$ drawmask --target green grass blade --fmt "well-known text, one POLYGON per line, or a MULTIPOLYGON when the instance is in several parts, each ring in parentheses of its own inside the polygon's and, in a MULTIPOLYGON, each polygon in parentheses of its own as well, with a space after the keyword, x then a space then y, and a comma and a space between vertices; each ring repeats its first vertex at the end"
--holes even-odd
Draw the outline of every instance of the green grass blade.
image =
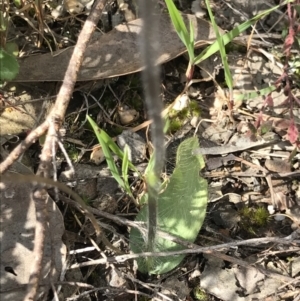
POLYGON ((205 0, 207 9, 209 14, 210 19, 214 29, 217 39, 219 50, 224 68, 225 76, 225 80, 228 88, 231 90, 233 89, 233 79, 230 70, 227 58, 226 51, 223 39, 219 32, 219 29, 215 21, 215 20, 214 16, 210 7, 210 2, 209 0, 205 0))
POLYGON ((271 93, 272 92, 276 90, 276 87, 274 86, 271 86, 264 88, 258 91, 253 91, 238 95, 235 95, 234 98, 235 101, 242 101, 246 100, 253 99, 260 96, 264 96, 271 93))
MULTIPOLYGON (((88 116, 87 117, 87 118, 90 123, 92 127, 96 134, 96 132, 94 128, 94 125, 97 130, 98 133, 99 129, 100 131, 101 137, 103 141, 110 149, 114 154, 118 156, 119 159, 123 160, 124 154, 123 152, 108 134, 103 130, 101 130, 99 128, 95 122, 88 116)), ((129 161, 129 165, 130 169, 140 174, 139 172, 133 164, 129 161)))
MULTIPOLYGON (((288 2, 292 2, 295 0, 287 0, 285 1, 279 5, 273 7, 261 13, 249 20, 241 24, 222 36, 224 46, 225 46, 235 38, 260 19, 271 13, 271 12, 288 3, 288 2)), ((206 59, 215 53, 219 51, 219 46, 217 41, 208 47, 197 56, 194 61, 195 64, 198 64, 206 59)))
MULTIPOLYGON (((87 117, 87 118, 93 129, 95 133, 99 143, 102 148, 104 156, 105 156, 107 163, 112 175, 114 178, 123 189, 125 189, 125 185, 123 180, 120 175, 119 171, 114 161, 114 159, 110 150, 109 143, 114 142, 112 141, 108 141, 112 139, 104 132, 105 131, 99 129, 96 123, 88 116, 87 117), (111 139, 107 139, 108 136, 111 139)), ((122 154, 122 158, 124 157, 123 152, 120 151, 120 148, 118 151, 121 156, 122 154)), ((116 144, 115 146, 118 148, 116 144)))
POLYGON ((122 164, 122 175, 125 187, 126 192, 132 197, 133 197, 128 180, 129 162, 130 164, 129 157, 129 148, 127 144, 126 143, 124 150, 124 154, 122 164))
POLYGON ((187 29, 182 17, 176 7, 172 0, 165 0, 171 19, 173 25, 179 37, 183 43, 187 48, 188 50, 190 43, 190 37, 188 33, 187 29))
POLYGON ((189 38, 189 45, 188 50, 189 58, 191 63, 194 64, 194 59, 195 55, 194 50, 194 27, 191 20, 190 21, 190 29, 189 34, 190 32, 189 36, 190 40, 189 38))
POLYGON ((124 154, 122 164, 122 175, 125 182, 127 181, 128 183, 128 176, 129 160, 129 149, 128 145, 125 145, 124 152, 124 154))

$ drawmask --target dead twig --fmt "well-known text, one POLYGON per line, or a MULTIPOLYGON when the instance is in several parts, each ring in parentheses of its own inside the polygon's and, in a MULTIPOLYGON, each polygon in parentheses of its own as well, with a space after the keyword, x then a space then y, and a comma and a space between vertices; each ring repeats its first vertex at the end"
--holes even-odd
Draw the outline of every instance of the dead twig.
POLYGON ((44 252, 45 242, 45 235, 47 230, 48 220, 47 203, 49 197, 45 189, 44 189, 39 186, 32 194, 32 197, 35 204, 36 212, 35 238, 34 243, 34 247, 33 252, 35 261, 32 264, 32 268, 29 279, 27 287, 27 293, 24 299, 26 301, 31 301, 36 299, 40 278, 42 267, 42 261, 44 252))
MULTIPOLYGON (((65 115, 77 78, 78 73, 83 60, 85 50, 93 32, 98 22, 107 0, 97 0, 92 11, 84 25, 77 42, 72 55, 65 75, 64 80, 59 92, 54 106, 43 125, 43 134, 49 128, 41 156, 41 162, 39 166, 37 174, 46 178, 50 175, 53 153, 55 146, 57 133, 64 119, 65 115)), ((45 233, 47 225, 46 195, 46 191, 39 185, 34 193, 36 195, 35 202, 36 211, 38 224, 35 230, 35 239, 34 254, 36 259, 33 264, 26 295, 25 300, 31 301, 36 299, 37 291, 41 275, 43 254, 44 248, 45 233)), ((18 158, 16 155, 20 155, 22 150, 24 152, 26 148, 20 148, 13 154, 16 156, 10 156, 4 161, 6 169, 18 158)), ((40 127, 35 130, 35 134, 41 132, 40 127)), ((28 148, 30 144, 24 145, 28 148)))
POLYGON ((45 121, 35 129, 30 132, 25 139, 16 146, 5 159, 0 165, 0 174, 2 174, 9 169, 12 165, 27 149, 47 131, 48 127, 48 123, 49 122, 45 121))
MULTIPOLYGON (((182 254, 205 253, 232 263, 248 268, 254 266, 247 262, 219 252, 218 250, 241 246, 258 245, 270 243, 289 244, 293 243, 300 245, 300 240, 295 238, 293 234, 283 238, 277 237, 255 238, 242 241, 237 241, 206 247, 202 247, 165 232, 158 230, 157 235, 164 238, 182 245, 188 249, 172 252, 160 252, 154 253, 150 252, 146 252, 138 254, 131 254, 112 257, 72 265, 70 268, 75 268, 98 264, 105 264, 108 262, 120 262, 137 258, 151 256, 151 257, 162 256, 169 256, 182 254)), ((136 228, 140 231, 146 233, 145 225, 138 224, 134 222, 91 207, 87 207, 92 213, 109 219, 117 223, 136 228)), ((293 281, 293 278, 274 273, 257 266, 254 267, 267 276, 273 278, 278 279, 284 282, 288 282, 293 281)), ((76 206, 79 205, 75 202, 64 197, 64 200, 76 206)))
MULTIPOLYGON (((183 254, 203 253, 208 254, 247 268, 254 267, 264 274, 268 277, 274 278, 286 283, 293 281, 294 279, 288 276, 281 275, 249 263, 240 259, 235 258, 219 252, 216 250, 244 245, 253 245, 264 243, 276 243, 287 244, 294 243, 299 244, 300 242, 299 240, 294 240, 292 235, 282 238, 276 237, 258 238, 241 241, 227 243, 213 246, 205 247, 199 247, 198 245, 192 244, 194 247, 190 249, 168 252, 145 252, 137 254, 130 254, 111 257, 86 262, 77 264, 73 264, 70 269, 100 264, 105 264, 108 262, 122 262, 142 257, 149 257, 172 256, 176 255, 183 254)), ((178 238, 175 237, 166 233, 162 236, 174 241, 178 242, 178 238)), ((191 245, 191 243, 182 241, 182 243, 191 245)), ((161 232, 158 234, 161 235, 161 232)))

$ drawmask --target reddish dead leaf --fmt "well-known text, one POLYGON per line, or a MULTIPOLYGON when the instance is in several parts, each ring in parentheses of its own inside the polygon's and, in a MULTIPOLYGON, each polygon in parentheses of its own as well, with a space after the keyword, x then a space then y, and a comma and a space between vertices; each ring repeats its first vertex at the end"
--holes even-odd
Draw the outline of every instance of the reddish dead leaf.
POLYGON ((274 105, 273 99, 270 93, 266 98, 265 100, 265 104, 270 107, 273 107, 274 105))
POLYGON ((290 51, 292 46, 294 42, 295 32, 294 30, 290 25, 289 29, 289 33, 285 40, 284 45, 284 53, 288 56, 290 55, 290 51))
POLYGON ((260 126, 263 122, 264 121, 262 111, 261 111, 257 117, 256 121, 255 121, 254 125, 256 129, 260 127, 260 126))
POLYGON ((298 129, 295 124, 293 120, 290 124, 290 125, 287 132, 287 137, 289 141, 293 144, 297 141, 299 137, 299 133, 298 129))

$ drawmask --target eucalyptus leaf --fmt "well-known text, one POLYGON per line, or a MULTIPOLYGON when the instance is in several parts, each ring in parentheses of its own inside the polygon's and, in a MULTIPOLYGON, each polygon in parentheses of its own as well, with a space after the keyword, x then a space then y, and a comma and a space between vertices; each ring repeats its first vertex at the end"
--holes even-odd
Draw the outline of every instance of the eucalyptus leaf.
MULTIPOLYGON (((207 198, 207 181, 199 176, 199 172, 204 166, 203 156, 193 156, 191 152, 199 147, 198 139, 194 137, 185 140, 178 147, 176 159, 176 166, 168 184, 164 191, 158 196, 158 211, 157 228, 162 231, 175 235, 190 242, 194 242, 203 223, 206 214, 207 198)), ((185 256, 183 255, 168 257, 163 257, 155 258, 156 257, 141 258, 137 259, 138 267, 141 272, 153 274, 162 274, 167 272, 178 266, 185 256)), ((141 234, 139 230, 132 228, 130 234, 130 246, 134 253, 144 252, 146 249, 146 238, 141 234)), ((154 246, 154 252, 182 250, 183 246, 162 238, 156 235, 154 246)), ((148 207, 144 206, 136 217, 136 222, 147 222, 147 213, 148 207)))

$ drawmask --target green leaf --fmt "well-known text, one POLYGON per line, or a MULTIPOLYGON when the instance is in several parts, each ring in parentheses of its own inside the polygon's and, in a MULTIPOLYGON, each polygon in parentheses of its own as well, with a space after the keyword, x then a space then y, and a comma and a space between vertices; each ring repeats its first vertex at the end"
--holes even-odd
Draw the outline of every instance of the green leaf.
POLYGON ((16 58, 12 55, 8 53, 8 52, 1 48, 0 51, 0 80, 1 82, 13 80, 17 75, 19 72, 19 65, 16 58))
POLYGON ((15 7, 20 8, 22 4, 21 0, 13 0, 13 3, 17 6, 15 7))
MULTIPOLYGON (((194 242, 203 223, 206 214, 207 198, 207 181, 199 176, 199 172, 204 166, 203 156, 193 156, 191 151, 199 147, 198 139, 194 137, 184 140, 177 149, 176 166, 168 184, 165 190, 159 195, 158 202, 158 218, 157 223, 158 229, 169 233, 191 242, 194 242)), ((137 259, 138 267, 141 272, 147 272, 151 274, 160 274, 168 272, 180 264, 184 257, 183 255, 168 257, 161 257, 157 258, 153 257, 145 259, 141 258, 137 259)), ((139 253, 145 251, 146 246, 145 237, 136 229, 132 228, 130 234, 130 246, 134 253, 139 253)), ((154 246, 154 252, 182 250, 185 247, 160 237, 156 235, 154 246)), ((147 215, 148 206, 144 206, 136 217, 136 221, 141 222, 147 222, 147 215)))
POLYGON ((189 43, 187 49, 188 49, 189 59, 192 64, 194 63, 194 59, 195 55, 194 50, 194 27, 191 20, 190 21, 190 28, 189 43))
POLYGON ((205 0, 207 9, 209 14, 210 19, 212 23, 217 39, 219 50, 224 68, 225 76, 225 80, 228 87, 231 91, 233 88, 233 79, 230 70, 227 58, 225 47, 223 40, 219 32, 219 30, 214 17, 211 9, 209 0, 205 0))
POLYGON ((124 150, 124 154, 122 164, 122 176, 124 181, 125 189, 128 194, 133 197, 131 192, 130 187, 128 180, 129 162, 130 164, 129 157, 129 148, 127 144, 126 143, 124 150))
POLYGON ((195 45, 191 45, 191 41, 190 36, 187 29, 182 17, 176 7, 172 0, 165 0, 171 19, 173 25, 179 37, 183 43, 186 47, 190 55, 191 46, 195 45))
POLYGON ((251 91, 244 94, 235 95, 234 98, 235 101, 244 101, 248 100, 253 99, 260 96, 264 96, 276 90, 276 87, 274 86, 270 86, 268 87, 260 89, 262 90, 255 91, 251 91))
MULTIPOLYGON (((104 156, 105 156, 107 163, 112 175, 114 178, 122 188, 125 188, 124 182, 120 175, 119 171, 114 161, 114 159, 110 150, 108 141, 110 140, 105 136, 107 135, 103 130, 99 129, 96 123, 88 116, 87 117, 87 118, 91 125, 95 133, 99 143, 102 148, 104 156)), ((123 158, 123 154, 122 152, 122 156, 123 158)))
POLYGON ((138 170, 135 167, 128 159, 128 146, 124 155, 122 151, 116 144, 110 136, 103 130, 98 128, 97 124, 92 120, 92 118, 87 115, 87 118, 93 129, 95 133, 99 143, 102 148, 103 152, 109 168, 114 178, 123 189, 133 198, 132 192, 131 192, 129 183, 128 182, 128 167, 135 171, 139 174, 138 170), (115 163, 112 153, 118 156, 122 161, 122 173, 123 179, 115 163))
MULTIPOLYGON (((98 134, 106 145, 110 148, 113 153, 119 157, 119 159, 123 160, 124 154, 123 152, 113 140, 104 130, 100 129, 99 128, 95 122, 93 121, 91 117, 87 115, 87 118, 91 125, 96 135, 98 134)), ((138 171, 133 164, 129 161, 129 167, 134 171, 138 173, 140 173, 138 171)))

